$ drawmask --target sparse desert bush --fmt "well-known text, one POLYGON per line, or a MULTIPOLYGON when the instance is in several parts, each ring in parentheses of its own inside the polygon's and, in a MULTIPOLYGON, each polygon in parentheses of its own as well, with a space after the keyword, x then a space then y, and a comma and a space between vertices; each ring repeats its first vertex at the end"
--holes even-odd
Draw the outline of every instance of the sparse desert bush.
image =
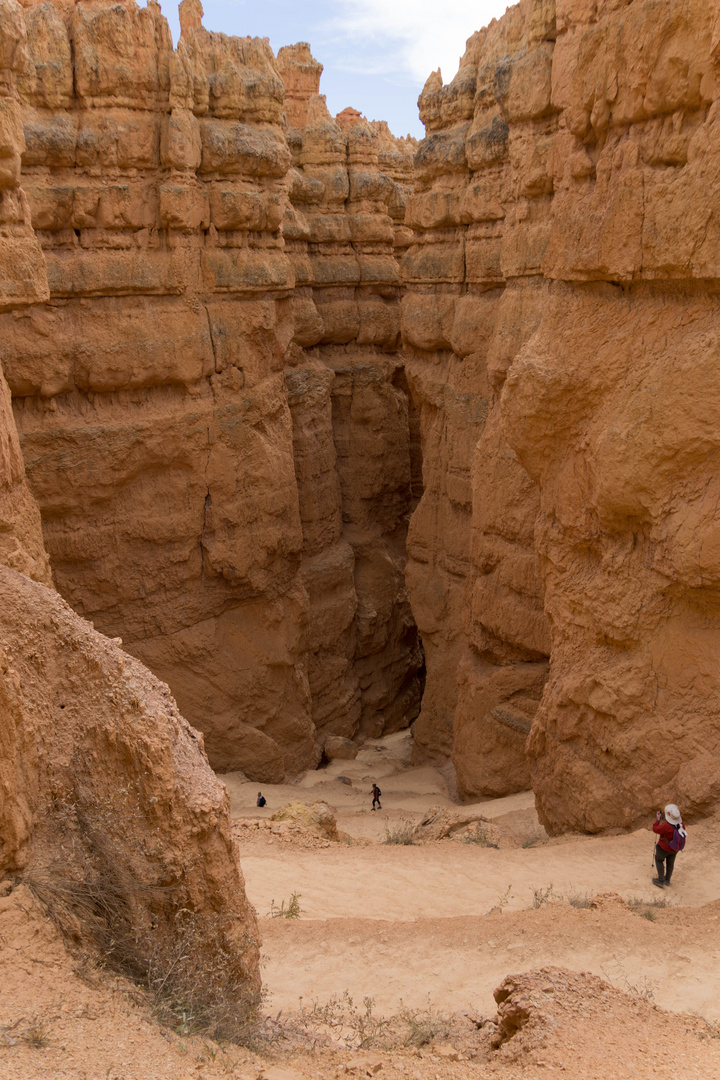
POLYGON ((274 918, 299 919, 301 915, 300 898, 300 894, 293 891, 289 901, 282 900, 280 906, 276 905, 274 899, 271 902, 271 906, 267 917, 274 918))
POLYGON ((511 891, 513 885, 509 885, 503 894, 498 899, 495 905, 489 910, 488 914, 501 913, 510 901, 512 895, 511 891))
POLYGON ((72 816, 72 827, 65 830, 64 859, 28 869, 20 879, 81 959, 125 977, 143 989, 157 1019, 182 1034, 207 1032, 216 1038, 240 1038, 256 1018, 257 994, 241 960, 245 931, 239 931, 230 914, 194 910, 183 871, 159 884, 141 850, 131 854, 116 844, 99 807, 96 819, 66 803, 56 813, 56 826, 60 831, 72 816))
POLYGON ((498 849, 500 846, 489 838, 487 830, 481 822, 477 822, 475 826, 470 828, 463 836, 463 842, 467 844, 472 844, 489 848, 498 849))
POLYGON ((412 846, 414 843, 413 832, 414 834, 414 825, 411 820, 403 819, 392 826, 386 825, 385 832, 385 836, 382 842, 385 844, 391 844, 407 846, 412 846))
POLYGON ((275 1018, 268 1017, 257 1027, 253 1047, 258 1050, 279 1048, 304 1050, 327 1046, 338 1048, 394 1050, 405 1047, 417 1048, 447 1041, 460 1033, 464 1040, 477 1038, 478 1024, 463 1015, 445 1016, 429 1005, 423 1009, 411 1009, 404 1007, 390 1017, 377 1017, 374 1013, 374 999, 365 996, 361 1005, 357 1005, 347 990, 339 997, 332 997, 326 1004, 301 1005, 299 1011, 286 1013, 275 1018))
POLYGON ((538 909, 546 904, 550 903, 559 898, 555 895, 553 886, 551 883, 548 887, 535 889, 534 891, 533 908, 538 909))

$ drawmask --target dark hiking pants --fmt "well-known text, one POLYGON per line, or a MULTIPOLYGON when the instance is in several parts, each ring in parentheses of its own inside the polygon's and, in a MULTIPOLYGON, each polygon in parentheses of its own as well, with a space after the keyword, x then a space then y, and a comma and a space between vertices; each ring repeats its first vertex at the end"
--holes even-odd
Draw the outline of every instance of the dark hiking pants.
POLYGON ((657 869, 658 878, 668 884, 670 883, 677 852, 668 852, 658 846, 655 851, 655 861, 657 869))

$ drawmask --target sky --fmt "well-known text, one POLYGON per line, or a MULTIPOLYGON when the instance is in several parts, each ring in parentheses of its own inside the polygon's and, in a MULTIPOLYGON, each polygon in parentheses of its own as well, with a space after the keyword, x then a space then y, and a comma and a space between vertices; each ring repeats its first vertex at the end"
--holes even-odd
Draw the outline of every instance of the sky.
MULTIPOLYGON (((502 16, 509 0, 401 0, 218 0, 203 0, 205 28, 230 34, 268 37, 273 50, 301 41, 308 41, 316 58, 324 65, 320 88, 333 115, 350 105, 359 110, 370 120, 386 120, 394 134, 422 137, 425 131, 418 118, 417 98, 429 74, 440 66, 445 83, 450 81, 456 72, 468 37, 495 17, 502 16)), ((166 0, 162 8, 170 24, 175 43, 179 36, 179 24, 175 0, 166 0)))

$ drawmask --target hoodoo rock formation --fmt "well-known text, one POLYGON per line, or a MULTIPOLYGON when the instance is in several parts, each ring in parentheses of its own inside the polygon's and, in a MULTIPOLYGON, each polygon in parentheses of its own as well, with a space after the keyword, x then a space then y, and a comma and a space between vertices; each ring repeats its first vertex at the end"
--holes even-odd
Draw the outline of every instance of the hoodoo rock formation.
POLYGON ((671 798, 692 815, 720 800, 720 671, 717 321, 717 207, 720 0, 523 0, 471 38, 452 83, 431 74, 419 101, 427 137, 417 146, 349 108, 332 118, 318 89, 322 68, 303 42, 272 53, 266 41, 205 31, 199 0, 183 0, 177 49, 155 1, 140 10, 133 0, 18 5, 4 0, 0 106, 0 257, 14 269, 0 280, 0 363, 11 392, 22 455, 2 391, 0 558, 48 586, 51 575, 64 600, 168 682, 184 715, 204 732, 211 763, 270 783, 317 765, 327 738, 361 741, 413 723, 416 759, 453 760, 462 799, 501 795, 532 785, 549 829, 628 827, 671 798), (28 63, 20 45, 28 24, 28 63))
MULTIPOLYGON (((27 486, 6 382, 0 373, 0 875, 19 875, 56 914, 64 910, 75 938, 104 936, 103 961, 140 977, 190 933, 198 963, 223 967, 223 976, 237 993, 240 1011, 253 1003, 260 992, 256 917, 247 902, 230 832, 228 794, 209 767, 200 736, 180 715, 168 688, 139 663, 77 615, 53 588, 38 510, 27 486), (91 913, 87 896, 102 897, 91 913)), ((28 202, 19 184, 19 161, 24 149, 16 82, 26 56, 26 28, 22 10, 15 0, 0 0, 0 116, 4 169, 0 200, 0 304, 11 328, 21 306, 46 301, 48 292, 44 258, 30 224, 28 202)), ((167 973, 169 987, 183 965, 167 973)))
POLYGON ((406 726, 419 710, 422 656, 404 585, 404 540, 411 497, 408 401, 397 356, 399 292, 392 217, 402 217, 402 186, 381 171, 380 160, 405 177, 413 148, 361 123, 347 134, 327 117, 331 137, 284 126, 284 70, 292 123, 318 115, 317 80, 321 69, 304 47, 286 50, 279 67, 266 41, 215 34, 203 29, 196 0, 181 4, 182 36, 176 52, 158 5, 42 3, 28 10, 29 63, 19 82, 26 142, 22 179, 47 262, 50 300, 0 327, 1 361, 12 391, 30 484, 38 501, 57 587, 70 604, 168 681, 184 715, 203 731, 212 764, 271 782, 317 764, 325 732, 351 737, 406 726), (349 191, 353 168, 367 189, 349 191), (305 216, 291 207, 289 192, 309 211, 305 216))
POLYGON ((415 737, 428 754, 453 751, 462 795, 491 794, 525 782, 524 737, 540 811, 549 828, 595 830, 631 823, 672 796, 690 813, 706 811, 720 796, 717 452, 718 415, 716 207, 719 4, 687 0, 524 0, 470 40, 457 77, 447 87, 433 74, 420 99, 428 134, 416 153, 417 188, 407 215, 416 235, 405 265, 404 328, 411 352, 406 370, 423 415, 426 492, 410 528, 408 581, 428 660, 428 685, 415 737))

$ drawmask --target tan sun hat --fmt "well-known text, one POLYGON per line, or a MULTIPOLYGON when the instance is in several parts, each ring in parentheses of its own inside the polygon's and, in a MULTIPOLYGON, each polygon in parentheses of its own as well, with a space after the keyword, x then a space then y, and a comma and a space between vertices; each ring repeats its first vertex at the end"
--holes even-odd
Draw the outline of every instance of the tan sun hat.
POLYGON ((680 825, 682 820, 679 808, 674 804, 668 804, 664 810, 665 819, 672 825, 680 825))

